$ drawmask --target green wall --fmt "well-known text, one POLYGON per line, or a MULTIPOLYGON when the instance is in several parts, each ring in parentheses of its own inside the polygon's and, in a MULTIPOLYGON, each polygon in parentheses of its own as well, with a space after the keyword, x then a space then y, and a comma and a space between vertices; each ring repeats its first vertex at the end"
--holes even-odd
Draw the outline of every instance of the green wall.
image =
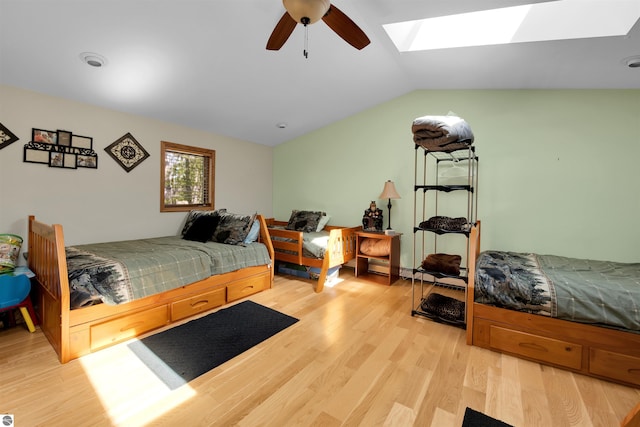
MULTIPOLYGON (((393 180, 402 199, 393 201, 391 216, 393 229, 403 233, 401 266, 412 267, 414 153, 411 125, 414 118, 426 115, 445 115, 450 111, 464 118, 474 130, 476 150, 480 159, 478 216, 482 221, 482 248, 532 252, 640 263, 640 169, 637 164, 640 157, 640 90, 479 90, 437 91, 425 90, 413 92, 276 147, 273 154, 273 210, 275 218, 287 220, 292 209, 324 210, 333 217, 329 224, 359 225, 364 211, 373 199, 383 208, 387 227, 386 201, 377 199, 387 178, 393 180)), ((466 209, 458 213, 443 213, 449 216, 464 216, 466 209)))

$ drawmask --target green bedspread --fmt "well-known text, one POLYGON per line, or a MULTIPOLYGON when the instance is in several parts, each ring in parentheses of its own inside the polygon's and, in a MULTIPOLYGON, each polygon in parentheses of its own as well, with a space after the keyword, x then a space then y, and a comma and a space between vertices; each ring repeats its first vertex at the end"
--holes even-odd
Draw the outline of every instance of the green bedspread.
POLYGON ((176 236, 73 246, 66 248, 71 292, 71 306, 75 308, 102 302, 109 304, 119 304, 189 284, 206 278, 210 276, 238 270, 247 267, 269 264, 271 261, 266 247, 260 243, 253 243, 245 246, 208 242, 204 243, 182 239, 176 236))

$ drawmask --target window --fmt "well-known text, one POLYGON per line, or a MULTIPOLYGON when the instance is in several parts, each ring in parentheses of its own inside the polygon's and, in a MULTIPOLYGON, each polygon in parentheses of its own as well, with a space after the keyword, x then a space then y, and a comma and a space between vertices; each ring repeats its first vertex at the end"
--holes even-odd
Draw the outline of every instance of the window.
POLYGON ((161 201, 160 212, 168 212, 187 211, 196 209, 209 210, 214 209, 214 199, 215 151, 201 148, 161 141, 161 201))
POLYGON ((621 36, 628 34, 640 16, 640 10, 637 1, 585 0, 565 0, 561 1, 537 1, 530 4, 486 10, 393 23, 382 25, 400 52, 499 44, 621 36))

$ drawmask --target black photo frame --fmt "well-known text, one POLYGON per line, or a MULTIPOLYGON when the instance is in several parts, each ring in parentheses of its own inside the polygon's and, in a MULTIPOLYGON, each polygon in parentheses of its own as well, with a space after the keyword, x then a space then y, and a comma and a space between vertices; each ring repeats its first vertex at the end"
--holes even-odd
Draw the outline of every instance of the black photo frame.
POLYGON ((69 153, 58 151, 49 151, 49 165, 50 167, 70 169, 77 169, 77 154, 73 153, 69 153))
POLYGON ((70 147, 72 138, 72 133, 68 131, 58 130, 57 133, 57 144, 61 146, 70 147))
POLYGON ((92 145, 93 139, 90 137, 83 136, 77 135, 72 135, 71 140, 71 147, 82 149, 86 149, 90 150, 93 148, 92 145))
POLYGON ((78 168, 90 168, 97 169, 98 165, 98 159, 97 155, 90 155, 78 154, 77 157, 76 164, 78 168))
POLYGON ((49 164, 50 160, 50 151, 39 148, 36 148, 28 144, 24 146, 24 154, 23 161, 28 163, 49 164))
POLYGON ((36 142, 55 145, 57 143, 57 132, 55 131, 46 130, 42 129, 32 128, 32 142, 36 142))

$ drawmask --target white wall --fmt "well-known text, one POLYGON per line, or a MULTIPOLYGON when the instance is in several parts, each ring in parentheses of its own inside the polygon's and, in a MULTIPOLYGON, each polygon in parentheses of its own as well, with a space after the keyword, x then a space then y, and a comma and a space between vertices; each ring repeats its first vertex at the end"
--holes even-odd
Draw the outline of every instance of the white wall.
POLYGON ((256 212, 272 217, 272 147, 265 146, 138 116, 129 115, 11 87, 0 85, 0 122, 21 139, 0 151, 0 233, 12 233, 26 238, 22 249, 26 251, 27 216, 32 214, 45 223, 59 223, 63 225, 67 245, 168 235, 177 233, 186 213, 160 213, 160 141, 166 141, 216 150, 216 169, 215 208, 226 208, 232 212, 249 214, 256 212), (75 134, 92 137, 94 149, 98 155, 98 169, 67 169, 51 168, 46 165, 23 162, 23 147, 31 138, 32 128, 70 131, 75 134), (129 131, 151 156, 128 173, 107 154, 105 148, 129 131))

